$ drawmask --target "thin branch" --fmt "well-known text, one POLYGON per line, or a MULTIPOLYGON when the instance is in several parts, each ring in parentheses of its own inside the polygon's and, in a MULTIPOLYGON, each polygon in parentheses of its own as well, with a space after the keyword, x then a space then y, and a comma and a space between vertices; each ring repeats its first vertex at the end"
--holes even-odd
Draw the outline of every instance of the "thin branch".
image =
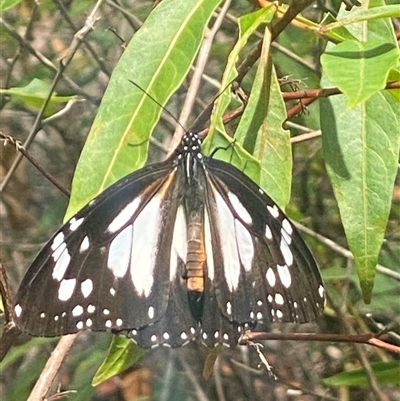
MULTIPOLYGON (((303 90, 288 92, 282 92, 282 96, 285 101, 292 100, 296 100, 312 98, 325 98, 333 95, 342 94, 342 92, 337 88, 323 88, 321 89, 317 89, 303 90)), ((400 89, 400 81, 394 81, 387 83, 384 89, 388 90, 395 89, 400 89)))
MULTIPOLYGON (((181 125, 186 126, 189 117, 195 101, 200 85, 203 73, 205 69, 213 41, 224 20, 226 14, 232 1, 230 0, 226 0, 218 15, 216 20, 212 28, 207 33, 198 54, 196 65, 194 71, 187 93, 186 98, 179 119, 181 125)), ((183 133, 183 130, 179 125, 174 133, 170 148, 175 149, 180 141, 183 133)))
POLYGON ((56 180, 54 176, 47 172, 47 170, 43 168, 35 158, 28 152, 26 150, 20 141, 9 135, 6 135, 0 131, 0 140, 4 140, 4 146, 11 145, 15 147, 17 151, 18 151, 46 178, 56 187, 63 193, 67 196, 70 197, 70 192, 65 188, 56 180))
MULTIPOLYGON (((359 360, 365 372, 372 390, 379 401, 390 401, 382 391, 377 379, 364 350, 360 345, 361 342, 354 341, 354 348, 358 354, 359 360)), ((342 311, 327 293, 327 299, 334 310, 340 322, 341 327, 346 333, 343 337, 357 337, 349 319, 345 316, 346 310, 342 311)), ((364 343, 377 347, 387 349, 400 354, 400 347, 383 342, 374 336, 369 340, 364 343), (373 337, 376 341, 371 341, 373 337)))
POLYGON ((14 343, 16 339, 21 333, 15 322, 15 318, 12 299, 10 289, 9 289, 6 271, 2 263, 0 263, 0 293, 2 301, 4 306, 5 320, 6 322, 3 333, 0 340, 0 362, 2 361, 10 348, 14 343))
POLYGON ((321 136, 322 135, 321 130, 316 130, 318 131, 311 131, 307 133, 301 134, 291 138, 290 141, 292 144, 297 143, 303 142, 309 140, 314 139, 321 136))
POLYGON ((71 334, 62 337, 56 347, 52 352, 50 357, 48 360, 27 401, 42 401, 46 399, 46 396, 54 381, 58 373, 63 362, 70 350, 72 346, 78 335, 79 334, 71 334))
MULTIPOLYGON (((330 248, 336 252, 349 259, 354 260, 353 254, 347 249, 334 242, 334 241, 320 234, 319 234, 295 221, 292 221, 295 227, 306 234, 311 236, 330 248)), ((395 279, 400 282, 400 273, 379 264, 377 264, 376 268, 378 272, 382 273, 395 279)))
POLYGON ((122 13, 122 14, 125 18, 129 24, 134 30, 138 30, 143 24, 143 22, 133 14, 128 11, 119 5, 114 1, 110 0, 106 0, 106 4, 122 13))
POLYGON ((282 333, 260 332, 246 332, 241 339, 239 343, 241 345, 246 345, 250 342, 255 342, 269 340, 292 341, 309 341, 345 343, 352 343, 365 344, 380 348, 395 353, 400 354, 400 347, 396 345, 381 340, 371 333, 359 335, 343 334, 327 334, 305 333, 282 333))
MULTIPOLYGON (((100 68, 107 76, 111 76, 111 72, 110 72, 105 64, 97 54, 95 50, 92 46, 86 39, 85 36, 82 41, 82 42, 89 52, 100 68)), ((70 26, 73 31, 77 31, 78 28, 75 25, 68 13, 68 11, 62 1, 58 0, 54 0, 52 1, 56 4, 64 18, 70 26)))

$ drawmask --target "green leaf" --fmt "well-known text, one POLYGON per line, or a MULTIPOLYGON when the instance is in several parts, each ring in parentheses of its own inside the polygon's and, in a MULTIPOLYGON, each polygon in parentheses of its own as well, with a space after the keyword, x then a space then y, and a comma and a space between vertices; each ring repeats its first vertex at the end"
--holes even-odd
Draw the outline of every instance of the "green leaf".
POLYGON ((193 0, 182 2, 178 0, 164 0, 152 11, 143 25, 133 37, 121 58, 113 73, 77 166, 72 187, 72 195, 66 217, 72 215, 107 187, 123 176, 143 166, 147 158, 148 140, 161 112, 161 108, 145 93, 128 81, 132 80, 163 105, 180 85, 188 71, 199 49, 207 24, 220 0, 193 0))
MULTIPOLYGON (((237 76, 236 64, 238 60, 240 52, 257 29, 261 25, 271 21, 276 11, 276 5, 272 4, 271 6, 259 10, 250 14, 246 15, 238 19, 239 27, 239 37, 234 47, 230 53, 221 83, 221 87, 223 91, 216 100, 214 109, 210 124, 209 132, 207 137, 203 144, 204 153, 208 154, 211 148, 215 147, 214 138, 214 133, 218 128, 218 133, 229 139, 222 122, 222 117, 231 101, 231 96, 230 91, 225 90, 237 76)), ((244 166, 237 166, 238 168, 242 168, 244 166)))
MULTIPOLYGON (((271 21, 276 11, 276 5, 271 6, 246 15, 239 19, 239 38, 229 56, 227 64, 222 81, 221 88, 226 89, 236 77, 237 71, 235 66, 239 56, 240 52, 257 29, 262 25, 271 21)), ((258 154, 254 156, 242 147, 243 141, 235 135, 235 139, 238 139, 238 143, 234 143, 233 152, 224 152, 220 151, 215 154, 215 157, 227 161, 246 173, 251 178, 256 182, 260 184, 271 196, 279 198, 275 190, 269 191, 270 187, 265 185, 265 171, 260 170, 260 163, 258 158, 262 158, 263 152, 255 148, 250 151, 258 154)), ((224 126, 222 122, 222 117, 231 102, 231 95, 229 91, 225 90, 217 99, 211 121, 209 133, 202 147, 207 155, 211 149, 226 149, 231 141, 230 137, 226 134, 224 126), (215 131, 219 135, 214 135, 215 131)), ((257 130, 251 133, 253 139, 259 134, 257 130)), ((250 114, 254 106, 248 105, 250 114)), ((254 85, 252 89, 257 88, 258 85, 254 85)))
POLYGON ((246 109, 236 130, 235 137, 249 153, 253 154, 261 164, 261 172, 260 185, 274 200, 281 208, 285 208, 290 199, 292 168, 292 156, 289 131, 283 129, 282 125, 286 118, 286 111, 275 70, 272 65, 270 54, 270 34, 267 28, 264 38, 264 46, 246 109))
POLYGON ((400 143, 399 129, 400 123, 399 104, 388 92, 380 92, 372 96, 364 105, 351 110, 346 109, 343 97, 338 96, 329 100, 325 99, 321 102, 321 119, 323 151, 327 168, 338 204, 343 224, 350 249, 354 255, 365 302, 370 301, 375 273, 375 269, 389 214, 394 183, 397 171, 397 161, 400 143))
MULTIPOLYGON (((325 33, 346 25, 350 25, 359 22, 368 21, 386 18, 391 18, 400 17, 400 8, 396 5, 385 5, 380 7, 373 7, 369 9, 354 9, 352 13, 347 17, 343 18, 336 22, 325 26, 321 28, 321 32, 325 33)), ((347 15, 350 13, 346 13, 347 15)))
POLYGON ((325 73, 331 82, 335 85, 347 96, 348 102, 348 107, 354 107, 362 103, 379 90, 385 87, 390 70, 398 65, 400 52, 395 44, 376 41, 360 42, 351 40, 347 40, 339 44, 331 50, 327 51, 321 58, 321 62, 325 73))
POLYGON ((0 0, 0 11, 3 12, 14 7, 23 1, 21 0, 0 0))
POLYGON ((96 386, 111 377, 123 371, 131 366, 143 357, 147 351, 136 345, 132 340, 122 336, 114 335, 107 354, 106 358, 96 373, 91 385, 96 386))
MULTIPOLYGON (((14 101, 18 101, 35 110, 38 110, 42 107, 43 103, 48 96, 51 90, 51 85, 44 81, 35 78, 27 85, 23 87, 16 87, 5 89, 0 89, 0 93, 11 96, 14 101)), ((76 98, 76 96, 59 96, 53 93, 46 108, 45 115, 48 116, 55 112, 55 108, 58 103, 65 103, 72 99, 76 98)))
MULTIPOLYGON (((399 128, 400 120, 400 104, 388 91, 374 93, 366 102, 351 110, 347 109, 343 95, 321 101, 321 121, 323 149, 328 172, 338 204, 349 247, 354 256, 361 288, 365 302, 370 303, 379 252, 382 244, 390 210, 393 188, 397 170, 397 165, 400 142, 399 128)), ((374 41, 396 43, 392 26, 390 20, 379 19, 349 27, 358 38, 373 38, 374 41)), ((372 8, 379 8, 383 0, 373 0, 368 4, 372 8)), ((322 87, 328 87, 332 84, 323 76, 322 87)))
POLYGON ((204 363, 203 369, 202 376, 204 380, 208 380, 211 376, 212 372, 214 371, 214 367, 217 359, 222 352, 223 351, 223 347, 222 345, 218 345, 211 350, 209 352, 204 363))
MULTIPOLYGON (((370 385, 368 377, 364 369, 356 369, 349 371, 340 373, 322 380, 324 384, 337 387, 340 386, 361 386, 365 387, 370 385)), ((379 384, 393 384, 400 385, 400 364, 396 361, 389 362, 380 362, 370 365, 377 379, 379 384)))

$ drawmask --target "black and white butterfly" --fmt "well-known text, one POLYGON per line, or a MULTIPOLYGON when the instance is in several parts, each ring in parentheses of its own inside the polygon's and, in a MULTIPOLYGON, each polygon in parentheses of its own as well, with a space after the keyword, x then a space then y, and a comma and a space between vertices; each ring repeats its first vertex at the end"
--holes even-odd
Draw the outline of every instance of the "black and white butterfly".
POLYGON ((257 184, 232 165, 203 155, 198 135, 189 132, 185 135, 175 154, 163 162, 150 165, 123 178, 99 195, 60 228, 38 255, 27 272, 18 291, 15 309, 18 324, 23 331, 39 336, 55 336, 85 330, 121 332, 132 338, 142 347, 153 347, 161 344, 174 347, 182 346, 197 338, 210 347, 218 344, 235 345, 243 331, 262 328, 263 324, 276 321, 301 323, 313 320, 322 312, 325 300, 323 283, 316 262, 303 240, 285 215, 257 184))

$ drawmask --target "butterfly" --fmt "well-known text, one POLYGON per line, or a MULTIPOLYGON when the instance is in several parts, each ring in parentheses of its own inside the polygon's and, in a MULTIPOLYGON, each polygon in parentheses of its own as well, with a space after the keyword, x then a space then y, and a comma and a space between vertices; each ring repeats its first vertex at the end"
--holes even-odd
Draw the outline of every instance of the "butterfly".
POLYGON ((125 334, 142 347, 168 346, 180 347, 196 339, 211 347, 220 344, 234 346, 246 330, 259 330, 274 321, 303 323, 316 319, 323 311, 325 299, 324 288, 319 269, 310 251, 291 222, 267 194, 240 170, 225 162, 203 155, 198 134, 187 132, 173 155, 164 161, 147 166, 126 176, 97 196, 59 229, 40 252, 28 270, 19 288, 14 309, 17 323, 22 330, 35 336, 58 336, 87 329, 125 334))

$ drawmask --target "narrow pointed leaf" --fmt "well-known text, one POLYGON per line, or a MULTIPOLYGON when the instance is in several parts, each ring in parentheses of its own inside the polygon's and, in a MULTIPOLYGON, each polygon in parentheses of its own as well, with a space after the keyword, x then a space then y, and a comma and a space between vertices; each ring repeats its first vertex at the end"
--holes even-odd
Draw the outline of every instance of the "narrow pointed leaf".
POLYGON ((346 109, 344 97, 337 97, 330 100, 324 100, 321 105, 321 121, 324 155, 328 171, 338 203, 343 224, 350 249, 354 255, 365 302, 370 301, 378 256, 383 240, 390 209, 393 187, 396 174, 400 138, 398 129, 400 125, 399 104, 388 92, 380 92, 372 96, 364 105, 351 110, 346 109))
POLYGON ((289 131, 283 129, 282 125, 286 118, 286 111, 275 70, 272 65, 270 54, 270 34, 267 28, 264 38, 264 46, 251 92, 245 110, 235 134, 235 138, 241 143, 248 152, 254 155, 261 165, 260 185, 278 204, 281 208, 285 208, 290 199, 291 185, 292 157, 289 131))
POLYGON ((139 347, 131 340, 122 336, 114 335, 106 357, 102 364, 97 371, 92 381, 92 385, 95 386, 115 375, 130 367, 144 356, 147 351, 139 347))
POLYGON ((161 113, 161 108, 145 93, 132 84, 131 79, 163 105, 180 85, 188 71, 199 49, 207 24, 220 0, 190 0, 183 2, 176 0, 164 0, 152 11, 143 25, 131 40, 113 73, 79 161, 74 178, 71 198, 67 215, 70 216, 104 189, 121 177, 143 165, 147 160, 148 139, 161 113))

